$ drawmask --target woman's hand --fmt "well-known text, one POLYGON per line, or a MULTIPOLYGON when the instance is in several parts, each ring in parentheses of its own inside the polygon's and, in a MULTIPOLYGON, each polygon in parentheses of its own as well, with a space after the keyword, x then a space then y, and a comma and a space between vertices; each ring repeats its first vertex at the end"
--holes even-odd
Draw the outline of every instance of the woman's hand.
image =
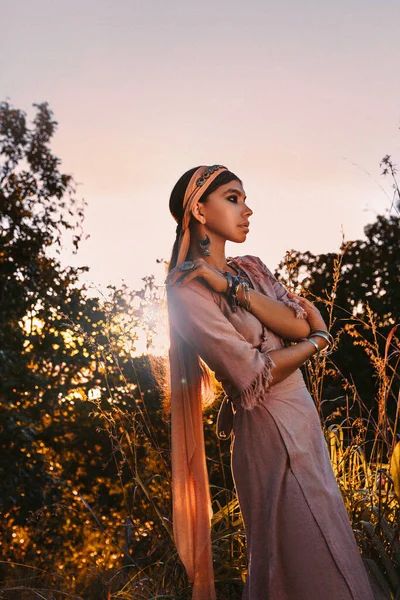
POLYGON ((185 285, 193 279, 200 278, 207 282, 210 287, 215 291, 221 293, 225 293, 228 288, 228 283, 226 277, 219 271, 210 265, 202 258, 198 258, 192 261, 195 265, 193 269, 185 271, 180 270, 180 265, 173 268, 168 274, 165 280, 166 285, 185 285))
POLYGON ((307 312, 307 319, 312 330, 319 329, 327 329, 327 326, 324 321, 320 312, 312 302, 303 297, 288 291, 288 297, 292 299, 298 300, 303 309, 307 312))

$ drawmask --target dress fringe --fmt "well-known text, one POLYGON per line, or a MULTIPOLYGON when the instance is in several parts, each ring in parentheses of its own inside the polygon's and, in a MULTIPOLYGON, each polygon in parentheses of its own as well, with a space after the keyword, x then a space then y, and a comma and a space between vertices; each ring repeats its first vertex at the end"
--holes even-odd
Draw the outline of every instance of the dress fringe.
POLYGON ((247 410, 251 410, 262 402, 259 401, 265 396, 265 391, 269 388, 273 378, 271 372, 271 368, 276 366, 273 360, 270 356, 268 352, 263 354, 265 360, 265 364, 261 372, 256 377, 249 386, 240 392, 240 403, 243 408, 247 410))
POLYGON ((297 301, 289 299, 285 294, 280 300, 282 302, 287 306, 295 310, 295 317, 299 319, 303 319, 307 318, 307 313, 297 301))
POLYGON ((244 267, 247 271, 249 271, 253 279, 259 284, 262 289, 264 294, 274 299, 274 296, 266 286, 265 283, 265 277, 268 278, 275 292, 276 299, 280 301, 295 311, 296 318, 307 319, 307 312, 302 307, 297 300, 292 300, 287 297, 288 292, 282 284, 280 284, 269 268, 257 257, 249 256, 230 258, 229 256, 229 260, 234 260, 240 267, 244 267))

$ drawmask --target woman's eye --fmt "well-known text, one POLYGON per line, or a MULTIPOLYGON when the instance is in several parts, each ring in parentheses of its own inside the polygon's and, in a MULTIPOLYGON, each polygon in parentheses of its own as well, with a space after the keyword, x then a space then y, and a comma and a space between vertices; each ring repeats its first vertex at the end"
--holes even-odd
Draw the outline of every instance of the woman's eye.
POLYGON ((234 195, 230 196, 227 198, 229 199, 233 198, 236 203, 238 198, 238 197, 234 195))

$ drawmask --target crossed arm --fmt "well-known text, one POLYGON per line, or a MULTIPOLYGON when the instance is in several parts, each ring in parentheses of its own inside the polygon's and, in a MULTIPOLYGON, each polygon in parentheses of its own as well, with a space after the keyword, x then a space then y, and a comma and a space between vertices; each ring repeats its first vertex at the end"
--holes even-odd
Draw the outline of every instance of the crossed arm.
MULTIPOLYGON (((250 289, 251 311, 258 320, 279 336, 288 341, 299 341, 310 334, 311 330, 310 326, 306 318, 297 318, 293 309, 283 303, 282 301, 273 299, 253 289, 250 289)), ((242 303, 244 298, 239 295, 239 299, 242 303)))
MULTIPOLYGON (((304 309, 296 302, 288 298, 288 291, 276 278, 258 256, 251 256, 252 262, 257 264, 257 269, 263 274, 265 278, 272 286, 274 294, 277 298, 272 298, 253 289, 249 289, 251 304, 251 311, 258 320, 283 339, 296 342, 307 336, 311 333, 311 329, 307 319, 307 315, 304 309)), ((239 300, 243 305, 243 290, 239 291, 239 300)))
MULTIPOLYGON (((171 323, 185 342, 194 347, 201 357, 215 373, 218 380, 228 379, 242 394, 265 369, 270 369, 273 385, 286 378, 307 360, 315 351, 310 343, 300 341, 295 346, 269 351, 269 358, 273 360, 272 370, 266 362, 266 356, 246 340, 223 314, 204 285, 198 281, 194 280, 185 286, 172 286, 169 292, 169 299, 171 323)), ((254 294, 255 308, 265 321, 268 327, 275 324, 281 335, 285 333, 293 339, 309 333, 309 329, 304 331, 299 324, 307 322, 305 318, 296 318, 294 310, 278 301, 256 293, 254 294), (283 317, 285 324, 276 323, 283 317), (272 318, 269 312, 274 312, 271 308, 275 309, 275 314, 272 318), (296 327, 297 334, 293 336, 293 327, 296 327)), ((279 284, 284 291, 280 290, 278 296, 288 291, 279 284)))

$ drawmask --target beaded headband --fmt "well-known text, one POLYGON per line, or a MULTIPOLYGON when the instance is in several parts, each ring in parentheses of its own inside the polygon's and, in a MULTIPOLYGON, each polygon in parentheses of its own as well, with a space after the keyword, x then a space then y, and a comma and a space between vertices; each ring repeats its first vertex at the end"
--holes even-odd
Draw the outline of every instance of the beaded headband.
POLYGON ((197 169, 192 176, 186 189, 183 202, 184 214, 182 220, 182 226, 179 241, 179 247, 176 265, 184 262, 190 245, 190 233, 189 226, 191 215, 191 211, 194 205, 204 193, 214 179, 222 172, 228 170, 225 166, 219 165, 213 165, 211 166, 202 166, 197 169))
POLYGON ((210 176, 212 174, 216 171, 220 169, 227 169, 221 165, 212 165, 214 166, 207 167, 206 171, 203 174, 196 182, 196 186, 201 187, 206 181, 210 176))

